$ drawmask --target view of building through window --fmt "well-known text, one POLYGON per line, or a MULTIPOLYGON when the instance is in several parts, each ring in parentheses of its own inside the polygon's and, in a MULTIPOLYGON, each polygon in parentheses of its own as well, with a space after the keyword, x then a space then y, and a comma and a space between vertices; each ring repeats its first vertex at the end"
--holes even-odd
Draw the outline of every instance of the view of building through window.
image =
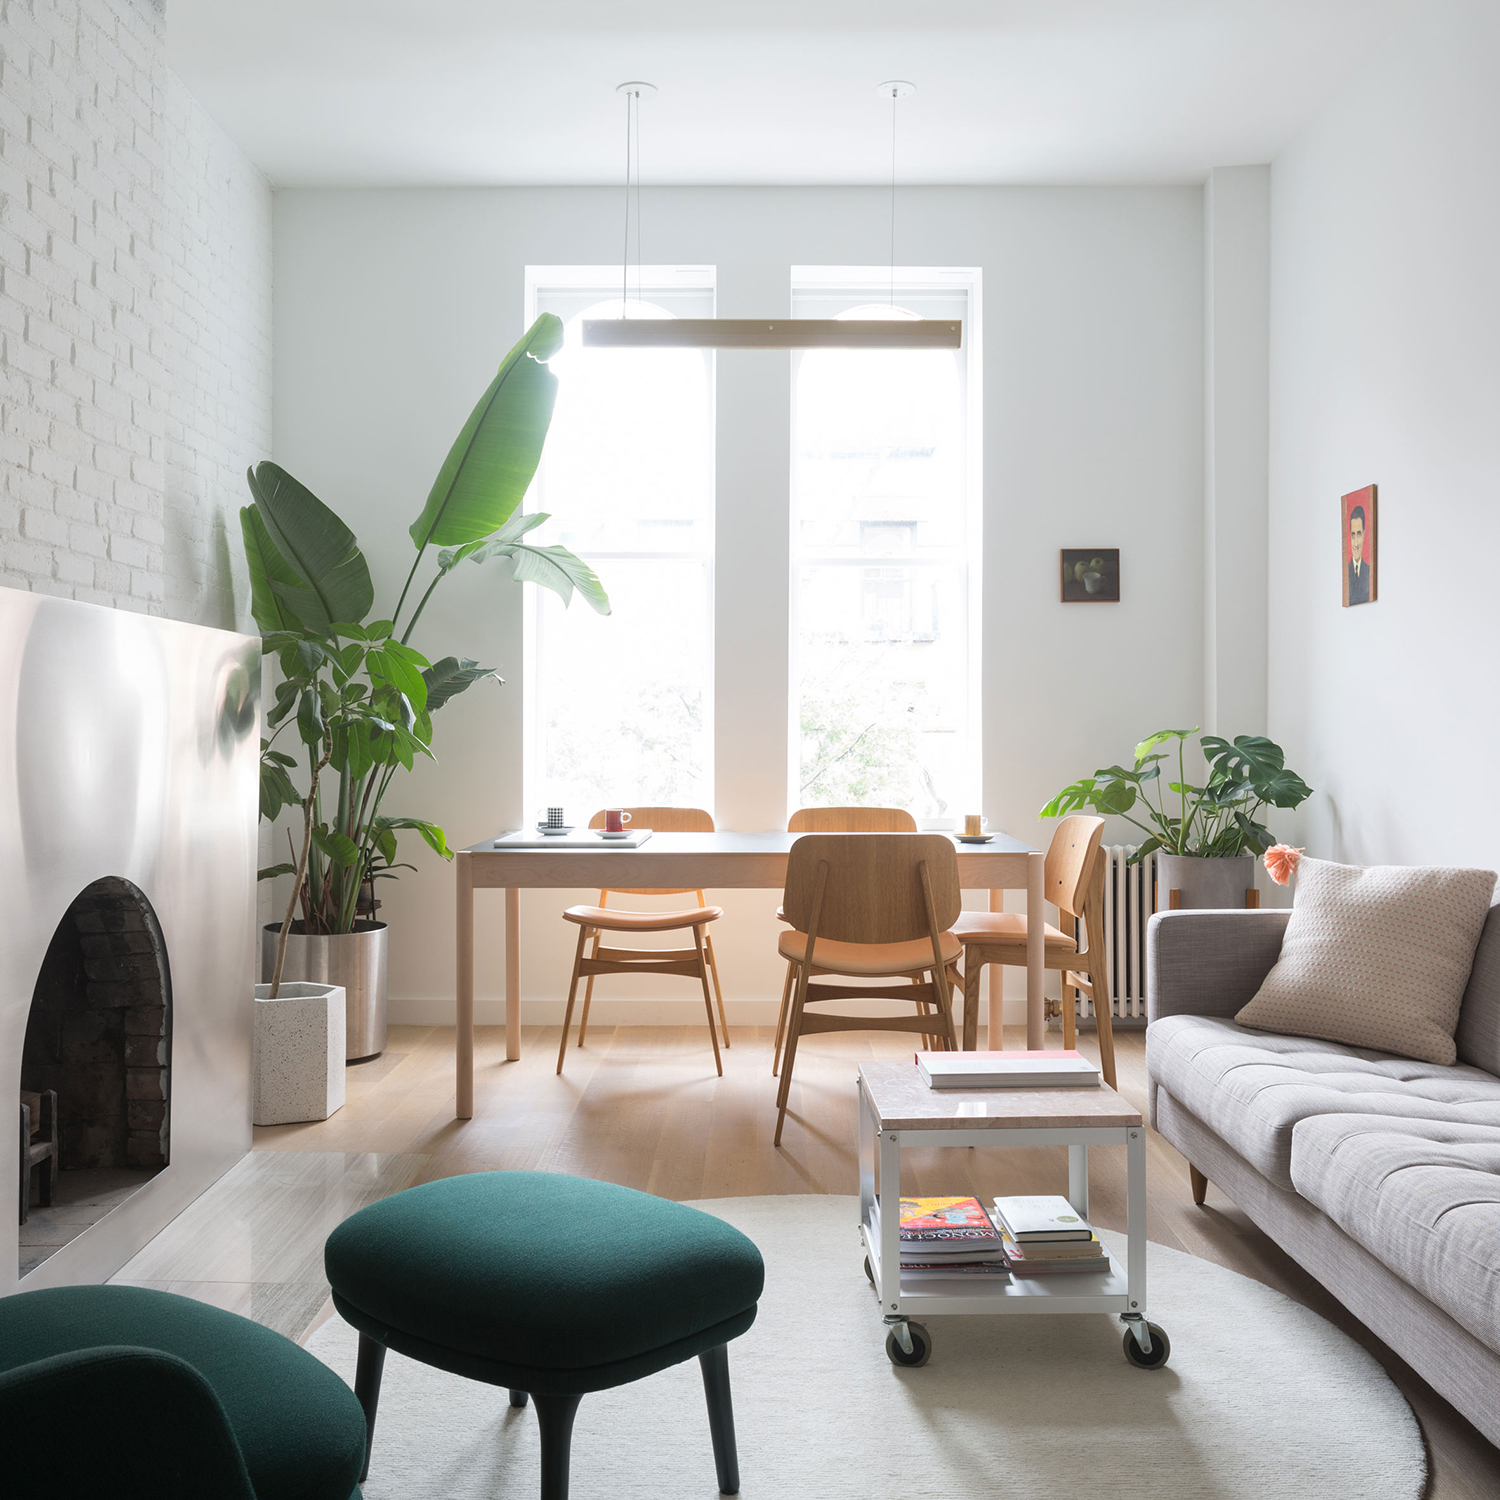
POLYGON ((792 696, 789 806, 857 804, 907 807, 921 819, 954 818, 979 805, 977 465, 970 454, 972 312, 978 283, 965 274, 887 272, 794 270, 792 310, 795 317, 963 318, 965 347, 958 351, 812 349, 792 356, 792 696))
MULTIPOLYGON (((619 317, 621 308, 619 268, 531 268, 528 274, 529 317, 549 310, 565 320, 565 347, 551 363, 561 383, 549 439, 529 504, 555 517, 532 535, 569 548, 591 563, 610 595, 614 613, 603 618, 576 601, 567 609, 547 590, 529 590, 525 792, 528 815, 548 804, 561 804, 575 822, 608 805, 712 806, 714 367, 711 351, 582 348, 581 323, 585 317, 619 317)), ((714 316, 712 269, 644 267, 639 282, 632 266, 628 317, 714 316)))

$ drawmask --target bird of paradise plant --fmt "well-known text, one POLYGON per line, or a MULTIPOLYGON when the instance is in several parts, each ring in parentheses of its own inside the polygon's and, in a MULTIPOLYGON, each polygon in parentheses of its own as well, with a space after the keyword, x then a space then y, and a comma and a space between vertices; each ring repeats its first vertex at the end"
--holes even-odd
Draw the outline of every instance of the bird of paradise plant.
POLYGON ((544 313, 508 355, 454 442, 410 533, 416 554, 390 618, 367 619, 375 607, 371 573, 354 535, 339 517, 293 476, 269 461, 247 473, 253 504, 240 511, 254 612, 266 655, 275 655, 282 675, 266 717, 270 735, 261 741, 261 817, 273 821, 285 807, 301 808, 302 838, 293 860, 260 870, 261 879, 291 873, 292 890, 280 932, 270 994, 276 995, 297 910, 305 933, 351 933, 362 912, 373 911, 373 882, 396 873, 398 833, 415 831, 441 858, 452 858, 443 829, 425 819, 382 811, 397 772, 411 770, 418 757, 432 758, 433 714, 476 682, 499 675, 471 658, 447 656, 433 663, 410 643, 434 590, 463 563, 508 559, 513 579, 550 588, 568 604, 575 590, 600 614, 611 611, 606 592, 588 565, 566 549, 527 542, 526 535, 549 518, 545 513, 516 514, 541 458, 558 384, 547 363, 562 345, 562 324, 544 313), (435 550, 435 570, 423 587, 422 568, 435 550), (305 789, 293 780, 299 766, 306 766, 305 789), (325 772, 337 776, 337 789, 328 795, 325 772))

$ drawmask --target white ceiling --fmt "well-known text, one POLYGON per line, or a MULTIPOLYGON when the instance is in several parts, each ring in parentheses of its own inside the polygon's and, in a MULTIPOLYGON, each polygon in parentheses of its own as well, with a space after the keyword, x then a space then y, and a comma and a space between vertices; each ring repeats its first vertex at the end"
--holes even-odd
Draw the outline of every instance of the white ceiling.
POLYGON ((898 170, 903 183, 1198 182, 1212 165, 1267 161, 1312 118, 1411 0, 739 0, 345 0, 169 0, 169 58, 180 77, 277 184, 574 184, 619 182, 623 173, 625 104, 613 92, 622 79, 647 79, 662 91, 642 112, 642 170, 645 183, 878 183, 889 179, 890 109, 873 87, 891 76, 915 81, 918 94, 901 105, 898 170))

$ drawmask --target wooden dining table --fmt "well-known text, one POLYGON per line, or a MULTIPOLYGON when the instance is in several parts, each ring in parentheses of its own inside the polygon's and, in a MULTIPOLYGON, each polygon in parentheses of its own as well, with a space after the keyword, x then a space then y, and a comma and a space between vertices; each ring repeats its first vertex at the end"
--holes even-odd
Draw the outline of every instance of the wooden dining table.
MULTIPOLYGON (((483 841, 456 853, 456 1117, 472 1119, 474 1067, 474 890, 505 890, 505 972, 506 1060, 521 1058, 520 890, 524 889, 784 889, 789 852, 800 834, 720 832, 705 833, 655 833, 639 848, 588 847, 550 848, 506 847, 507 834, 483 841)), ((1002 910, 1004 890, 1026 890, 1028 912, 1041 913, 1044 900, 1044 854, 1002 832, 980 845, 955 841, 961 888, 989 891, 990 910, 1002 910)), ((1027 944, 1027 1048, 1042 1048, 1045 1023, 1043 922, 1030 921, 1027 944)), ((991 987, 988 1017, 991 1037, 1000 1037, 1002 998, 998 982, 991 987)))

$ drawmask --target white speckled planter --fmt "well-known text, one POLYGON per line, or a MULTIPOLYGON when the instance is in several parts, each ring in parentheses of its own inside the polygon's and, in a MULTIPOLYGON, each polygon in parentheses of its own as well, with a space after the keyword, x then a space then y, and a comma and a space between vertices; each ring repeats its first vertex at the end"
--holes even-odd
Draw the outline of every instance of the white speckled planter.
POLYGON ((276 1000, 269 999, 270 984, 254 986, 254 1124, 265 1125, 324 1120, 345 1103, 345 989, 341 986, 284 980, 276 1000))

